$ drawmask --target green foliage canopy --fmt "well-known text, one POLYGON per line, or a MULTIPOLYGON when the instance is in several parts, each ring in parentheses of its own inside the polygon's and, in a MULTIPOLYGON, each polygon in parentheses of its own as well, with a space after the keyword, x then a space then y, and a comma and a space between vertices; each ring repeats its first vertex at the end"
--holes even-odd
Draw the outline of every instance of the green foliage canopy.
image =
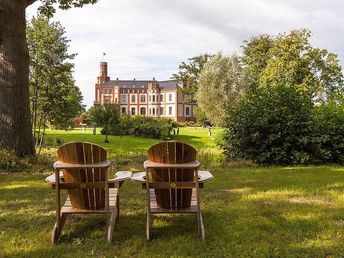
POLYGON ((333 163, 344 164, 344 107, 334 101, 318 106, 313 104, 309 98, 308 94, 299 91, 293 87, 281 86, 257 88, 255 92, 248 92, 237 107, 233 108, 226 126, 226 131, 222 145, 226 155, 229 159, 234 160, 244 158, 263 164, 310 164, 333 163))
POLYGON ((230 108, 236 105, 244 92, 244 87, 241 68, 238 56, 234 55, 230 56, 224 56, 219 52, 206 63, 200 75, 200 79, 199 88, 196 96, 198 105, 204 112, 207 119, 213 124, 221 127, 228 117, 230 108))
POLYGON ((186 102, 189 103, 195 103, 194 96, 197 92, 199 85, 199 77, 204 67, 207 62, 213 55, 207 54, 203 54, 201 55, 189 58, 187 62, 182 62, 179 66, 179 70, 177 74, 173 74, 171 78, 178 81, 183 83, 183 86, 181 90, 183 94, 190 96, 186 102))
MULTIPOLYGON (((73 7, 82 7, 85 5, 90 4, 94 4, 99 1, 97 0, 39 0, 43 3, 42 4, 39 8, 39 12, 44 15, 48 17, 52 17, 56 10, 55 5, 58 5, 58 8, 65 10, 69 9, 73 7)), ((28 5, 29 5, 37 1, 38 0, 28 0, 28 5)))
POLYGON ((230 117, 226 125, 227 129, 222 146, 228 159, 244 158, 252 160, 258 163, 271 164, 344 163, 344 113, 343 96, 344 90, 342 70, 336 55, 325 49, 314 48, 309 41, 311 34, 309 30, 296 30, 273 37, 268 35, 260 35, 244 43, 242 60, 246 94, 239 104, 229 111, 230 117))
MULTIPOLYGON (((33 126, 36 128, 39 121, 45 121, 55 128, 65 128, 72 124, 73 120, 82 109, 82 95, 79 89, 76 85, 72 75, 74 65, 71 61, 75 58, 75 54, 68 54, 69 41, 65 35, 65 31, 62 25, 58 22, 50 22, 44 15, 37 18, 33 17, 27 28, 27 37, 30 56, 30 94, 33 126)), ((43 126, 47 126, 45 122, 43 126)))
POLYGON ((311 31, 304 29, 299 30, 294 30, 287 34, 285 33, 274 37, 267 35, 262 35, 253 38, 242 46, 243 52, 242 63, 248 90, 254 90, 260 87, 274 87, 284 85, 287 87, 294 87, 300 91, 307 93, 314 103, 324 103, 333 99, 341 100, 341 96, 344 92, 343 76, 341 67, 337 56, 325 49, 314 48, 310 43, 311 31))
POLYGON ((344 164, 344 105, 336 103, 335 101, 331 101, 323 105, 317 106, 313 109, 313 121, 311 129, 312 133, 312 147, 314 155, 314 159, 316 163, 333 163, 344 164))
POLYGON ((108 134, 112 131, 116 130, 119 126, 120 122, 120 108, 118 104, 105 104, 107 105, 91 107, 88 112, 89 112, 92 118, 93 122, 95 122, 98 126, 102 126, 104 132, 106 136, 104 142, 109 142, 108 139, 108 134))
POLYGON ((202 108, 198 107, 194 110, 195 117, 198 123, 199 123, 203 126, 209 125, 211 124, 207 118, 205 112, 202 108))
POLYGON ((227 130, 224 139, 223 147, 227 156, 233 160, 241 158, 252 160, 258 163, 269 164, 294 164, 303 163, 308 159, 306 150, 307 136, 309 133, 309 124, 311 120, 311 111, 312 105, 305 95, 292 88, 287 88, 282 85, 271 88, 258 88, 255 93, 252 92, 248 93, 238 106, 233 108, 230 112, 230 118, 226 126, 227 130))

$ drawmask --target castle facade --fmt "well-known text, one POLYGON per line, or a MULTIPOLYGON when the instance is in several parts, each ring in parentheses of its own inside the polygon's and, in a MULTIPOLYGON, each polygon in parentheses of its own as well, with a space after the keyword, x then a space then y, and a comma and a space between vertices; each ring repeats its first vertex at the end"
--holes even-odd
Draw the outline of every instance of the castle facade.
POLYGON ((135 115, 157 117, 163 117, 170 118, 178 122, 183 121, 195 121, 194 110, 196 108, 196 104, 190 104, 187 100, 187 96, 180 91, 183 86, 183 84, 174 80, 156 81, 154 77, 152 80, 119 80, 118 78, 115 80, 110 80, 107 71, 107 62, 100 62, 100 74, 97 78, 97 82, 95 85, 95 98, 94 105, 101 105, 115 103, 120 105, 121 112, 130 115, 135 115))

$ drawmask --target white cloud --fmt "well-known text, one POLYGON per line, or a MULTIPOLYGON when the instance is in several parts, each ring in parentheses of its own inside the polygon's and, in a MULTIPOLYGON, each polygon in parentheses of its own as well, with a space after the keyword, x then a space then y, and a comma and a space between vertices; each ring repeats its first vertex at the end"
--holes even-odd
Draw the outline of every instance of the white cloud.
MULTIPOLYGON (((75 72, 74 76, 84 96, 85 105, 91 106, 94 98, 94 84, 99 71, 99 63, 102 59, 102 53, 107 52, 106 61, 108 62, 109 76, 114 80, 117 76, 121 79, 148 79, 155 77, 159 80, 169 79, 172 73, 176 72, 179 63, 195 55, 207 52, 212 53, 219 51, 226 53, 240 52, 240 46, 243 41, 262 33, 275 34, 297 28, 309 28, 313 33, 312 43, 317 47, 326 48, 338 54, 342 61, 344 53, 342 46, 344 39, 343 15, 344 11, 344 3, 340 0, 315 1, 307 0, 302 1, 296 0, 244 0, 240 1, 228 0, 173 0, 152 0, 148 1, 136 0, 100 0, 97 4, 79 9, 72 9, 65 11, 58 10, 54 19, 59 20, 66 29, 67 37, 71 39, 70 52, 78 53, 75 62, 75 72)), ((35 14, 38 3, 28 8, 28 18, 35 14)))

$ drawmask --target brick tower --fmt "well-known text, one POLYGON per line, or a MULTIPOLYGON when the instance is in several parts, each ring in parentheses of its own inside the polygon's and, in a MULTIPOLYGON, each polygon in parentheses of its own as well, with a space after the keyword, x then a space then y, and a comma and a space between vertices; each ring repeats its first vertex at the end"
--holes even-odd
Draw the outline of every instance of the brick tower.
POLYGON ((110 81, 110 77, 108 76, 107 69, 107 62, 101 62, 100 65, 100 76, 97 77, 97 83, 102 83, 110 81))

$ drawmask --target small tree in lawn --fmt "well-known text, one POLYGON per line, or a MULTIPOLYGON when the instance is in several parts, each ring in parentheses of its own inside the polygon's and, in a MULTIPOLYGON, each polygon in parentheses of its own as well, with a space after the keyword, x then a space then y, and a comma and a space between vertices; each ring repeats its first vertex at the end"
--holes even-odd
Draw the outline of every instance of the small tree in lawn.
POLYGON ((91 115, 93 122, 94 122, 98 125, 103 127, 103 130, 106 136, 104 141, 105 143, 109 143, 108 139, 108 135, 111 130, 117 126, 119 126, 120 118, 120 109, 118 104, 107 104, 103 106, 92 107, 89 111, 91 115))

